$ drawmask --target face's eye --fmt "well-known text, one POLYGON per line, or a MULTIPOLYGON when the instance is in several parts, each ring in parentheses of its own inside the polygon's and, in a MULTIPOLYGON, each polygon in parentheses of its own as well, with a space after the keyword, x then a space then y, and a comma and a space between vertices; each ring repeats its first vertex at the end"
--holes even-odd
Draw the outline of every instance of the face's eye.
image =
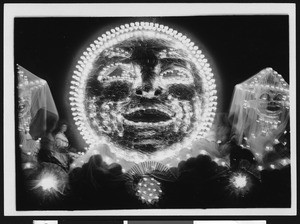
POLYGON ((193 83, 194 82, 193 77, 190 72, 187 69, 183 68, 178 67, 174 68, 166 70, 160 74, 162 81, 167 84, 180 84, 189 85, 193 83))
POLYGON ((171 85, 169 89, 169 92, 172 96, 181 100, 190 100, 194 97, 195 93, 194 89, 190 86, 188 86, 181 84, 173 84, 175 85, 171 85))
POLYGON ((28 108, 28 101, 27 101, 23 98, 19 98, 19 105, 18 106, 19 110, 24 110, 27 106, 28 108))
POLYGON ((270 101, 270 95, 266 93, 264 93, 258 98, 265 101, 270 101))
POLYGON ((119 81, 115 81, 110 83, 108 84, 110 85, 105 86, 103 90, 103 97, 106 99, 113 101, 119 101, 126 98, 129 95, 130 91, 130 87, 128 83, 119 81))
POLYGON ((98 81, 102 82, 106 82, 121 81, 133 82, 135 78, 133 66, 130 64, 117 63, 113 63, 103 68, 100 72, 98 76, 98 81))
POLYGON ((26 109, 26 105, 24 104, 19 104, 18 108, 19 112, 23 113, 26 109))
POLYGON ((278 95, 274 96, 273 100, 276 101, 281 101, 285 100, 285 97, 281 94, 276 94, 278 95))

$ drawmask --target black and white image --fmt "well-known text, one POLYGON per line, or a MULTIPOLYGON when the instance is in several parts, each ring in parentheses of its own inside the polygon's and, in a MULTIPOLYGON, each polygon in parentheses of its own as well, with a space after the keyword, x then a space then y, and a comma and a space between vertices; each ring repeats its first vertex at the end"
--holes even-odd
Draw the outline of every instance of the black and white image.
POLYGON ((291 67, 290 40, 291 18, 288 14, 194 15, 178 16, 76 16, 16 16, 13 20, 13 67, 14 75, 15 142, 12 150, 15 154, 16 186, 16 211, 81 211, 98 210, 102 211, 119 210, 204 209, 290 209, 292 205, 292 178, 293 150, 291 136, 291 110, 293 98, 290 90, 293 71, 291 67))

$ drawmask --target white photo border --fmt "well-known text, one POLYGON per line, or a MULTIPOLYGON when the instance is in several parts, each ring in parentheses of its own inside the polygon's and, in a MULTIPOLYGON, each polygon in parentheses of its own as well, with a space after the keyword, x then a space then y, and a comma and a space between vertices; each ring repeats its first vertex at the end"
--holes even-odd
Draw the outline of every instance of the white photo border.
POLYGON ((237 4, 233 3, 203 3, 177 4, 173 3, 153 4, 142 3, 138 4, 104 4, 4 4, 4 68, 3 72, 4 82, 4 118, 4 124, 3 128, 4 138, 3 152, 4 176, 4 215, 7 216, 184 216, 208 216, 212 215, 225 216, 232 215, 237 216, 250 215, 254 215, 258 216, 267 215, 277 216, 296 215, 297 207, 296 202, 297 198, 296 163, 296 5, 292 3, 241 3, 237 4), (15 145, 10 143, 15 141, 15 134, 14 107, 14 70, 15 66, 14 61, 14 18, 19 17, 118 17, 130 16, 137 17, 171 16, 206 16, 210 15, 289 15, 289 59, 290 101, 291 155, 291 208, 249 209, 154 209, 128 210, 98 210, 82 211, 78 210, 74 211, 16 211, 16 194, 15 190, 16 182, 15 178, 16 174, 15 162, 15 145))

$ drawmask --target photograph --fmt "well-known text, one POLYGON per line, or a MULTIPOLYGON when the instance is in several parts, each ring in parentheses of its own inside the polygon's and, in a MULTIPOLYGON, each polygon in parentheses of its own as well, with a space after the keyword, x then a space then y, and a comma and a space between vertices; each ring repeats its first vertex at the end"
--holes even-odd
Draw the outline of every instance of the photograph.
POLYGON ((4 179, 14 184, 14 187, 4 186, 4 208, 16 214, 47 214, 145 215, 246 214, 251 211, 255 214, 271 214, 282 215, 295 213, 296 152, 295 128, 296 124, 295 81, 295 15, 291 4, 272 4, 268 7, 247 8, 247 4, 234 4, 230 7, 210 7, 211 11, 204 11, 200 4, 186 6, 173 4, 149 5, 149 11, 137 4, 132 9, 128 5, 74 4, 70 8, 62 4, 61 12, 54 11, 56 5, 15 4, 6 7, 5 40, 10 40, 4 48, 4 110, 9 107, 12 111, 6 113, 4 125, 4 144, 4 179), (181 13, 173 13, 179 7, 183 7, 181 13), (161 13, 152 13, 159 8, 161 13))

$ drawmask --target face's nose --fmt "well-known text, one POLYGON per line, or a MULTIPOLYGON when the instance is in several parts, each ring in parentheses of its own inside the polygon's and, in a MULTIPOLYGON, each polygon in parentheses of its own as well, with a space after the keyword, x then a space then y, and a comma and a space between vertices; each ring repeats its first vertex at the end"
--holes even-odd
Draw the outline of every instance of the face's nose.
POLYGON ((149 98, 154 98, 159 97, 162 93, 162 89, 159 87, 154 87, 151 85, 144 84, 143 86, 136 88, 135 93, 137 96, 149 98))

